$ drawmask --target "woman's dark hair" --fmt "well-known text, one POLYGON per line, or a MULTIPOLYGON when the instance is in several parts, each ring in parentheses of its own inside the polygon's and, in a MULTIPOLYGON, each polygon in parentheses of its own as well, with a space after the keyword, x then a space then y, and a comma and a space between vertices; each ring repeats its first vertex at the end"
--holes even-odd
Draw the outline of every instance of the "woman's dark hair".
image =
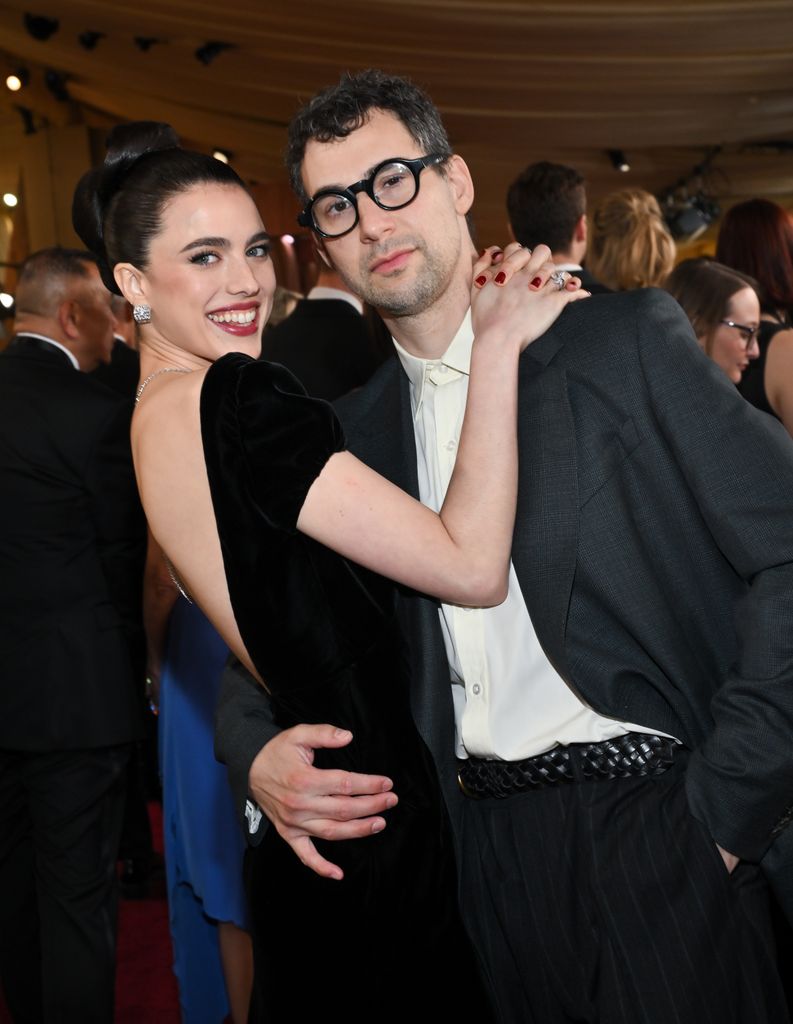
POLYGON ((764 312, 777 314, 782 310, 793 315, 793 219, 788 211, 770 200, 757 198, 737 204, 729 209, 723 219, 718 236, 716 258, 724 264, 754 277, 758 283, 761 306, 764 312))
POLYGON ((713 336, 721 321, 728 316, 729 303, 732 296, 748 287, 757 291, 757 282, 750 277, 707 257, 686 259, 677 265, 669 276, 664 287, 678 302, 688 317, 697 336, 701 341, 707 354, 711 355, 713 336))
POLYGON ((76 187, 72 213, 75 231, 96 256, 103 282, 113 292, 120 293, 113 276, 113 267, 119 262, 128 262, 141 269, 147 268, 151 240, 159 232, 163 208, 170 199, 195 185, 213 183, 234 185, 247 190, 239 176, 227 165, 208 155, 180 148, 177 134, 165 123, 141 121, 118 126, 109 134, 107 155, 103 164, 85 174, 76 187))

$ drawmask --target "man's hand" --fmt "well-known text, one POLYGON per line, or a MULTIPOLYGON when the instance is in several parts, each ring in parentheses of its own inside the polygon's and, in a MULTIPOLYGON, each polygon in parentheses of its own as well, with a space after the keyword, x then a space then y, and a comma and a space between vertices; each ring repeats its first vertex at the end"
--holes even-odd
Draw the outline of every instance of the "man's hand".
POLYGON ((339 880, 344 876, 341 869, 321 856, 315 847, 311 837, 333 840, 365 837, 382 831, 387 823, 379 814, 397 804, 397 796, 392 791, 392 781, 386 777, 313 767, 314 750, 318 748, 340 748, 352 741, 352 733, 327 725, 300 725, 278 734, 264 746, 252 763, 249 774, 249 792, 281 836, 291 847, 301 861, 321 876, 339 880))
POLYGON ((740 858, 728 852, 716 844, 719 852, 729 873, 731 874, 737 866, 740 860, 740 858))

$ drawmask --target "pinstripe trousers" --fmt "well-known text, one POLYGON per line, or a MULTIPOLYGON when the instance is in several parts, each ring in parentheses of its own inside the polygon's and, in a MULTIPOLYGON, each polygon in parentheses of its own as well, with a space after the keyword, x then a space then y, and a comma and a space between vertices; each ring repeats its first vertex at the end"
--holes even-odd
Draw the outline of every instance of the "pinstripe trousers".
POLYGON ((657 777, 574 783, 500 799, 467 800, 463 816, 460 889, 463 913, 483 962, 502 1024, 783 1024, 789 1017, 776 966, 766 883, 757 865, 741 863, 730 876, 707 829, 689 812, 684 787, 684 765, 677 765, 657 777))

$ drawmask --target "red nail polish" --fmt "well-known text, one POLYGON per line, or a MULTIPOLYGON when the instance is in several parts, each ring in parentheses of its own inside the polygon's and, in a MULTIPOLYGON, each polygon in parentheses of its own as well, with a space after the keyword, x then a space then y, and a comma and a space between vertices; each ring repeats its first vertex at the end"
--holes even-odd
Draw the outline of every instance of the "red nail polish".
POLYGON ((539 288, 542 283, 542 279, 540 277, 536 277, 531 281, 531 285, 537 288, 539 288))
POLYGON ((475 284, 481 287, 487 282, 487 277, 483 274, 478 276, 475 280, 475 284))
POLYGON ((506 280, 506 274, 502 271, 496 275, 494 280, 496 284, 503 284, 506 280))

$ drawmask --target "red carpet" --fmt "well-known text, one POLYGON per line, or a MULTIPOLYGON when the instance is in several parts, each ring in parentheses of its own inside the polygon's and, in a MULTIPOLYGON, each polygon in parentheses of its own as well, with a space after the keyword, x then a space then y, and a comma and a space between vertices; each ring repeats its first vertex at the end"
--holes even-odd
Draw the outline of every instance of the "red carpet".
MULTIPOLYGON (((172 955, 169 931, 164 875, 153 880, 150 898, 138 900, 121 900, 117 954, 116 1003, 115 1024, 179 1024, 178 992, 176 982, 171 969, 172 955)), ((160 805, 152 802, 149 806, 155 849, 162 856, 162 818, 160 805)))
MULTIPOLYGON (((178 996, 176 982, 171 970, 172 956, 168 923, 164 876, 154 880, 150 898, 138 900, 121 900, 117 954, 116 1007, 115 1024, 179 1024, 178 996)), ((149 804, 155 848, 162 855, 162 833, 161 810, 159 804, 149 804)), ((10 1017, 6 1010, 0 992, 0 1024, 11 1024, 10 1017)))

